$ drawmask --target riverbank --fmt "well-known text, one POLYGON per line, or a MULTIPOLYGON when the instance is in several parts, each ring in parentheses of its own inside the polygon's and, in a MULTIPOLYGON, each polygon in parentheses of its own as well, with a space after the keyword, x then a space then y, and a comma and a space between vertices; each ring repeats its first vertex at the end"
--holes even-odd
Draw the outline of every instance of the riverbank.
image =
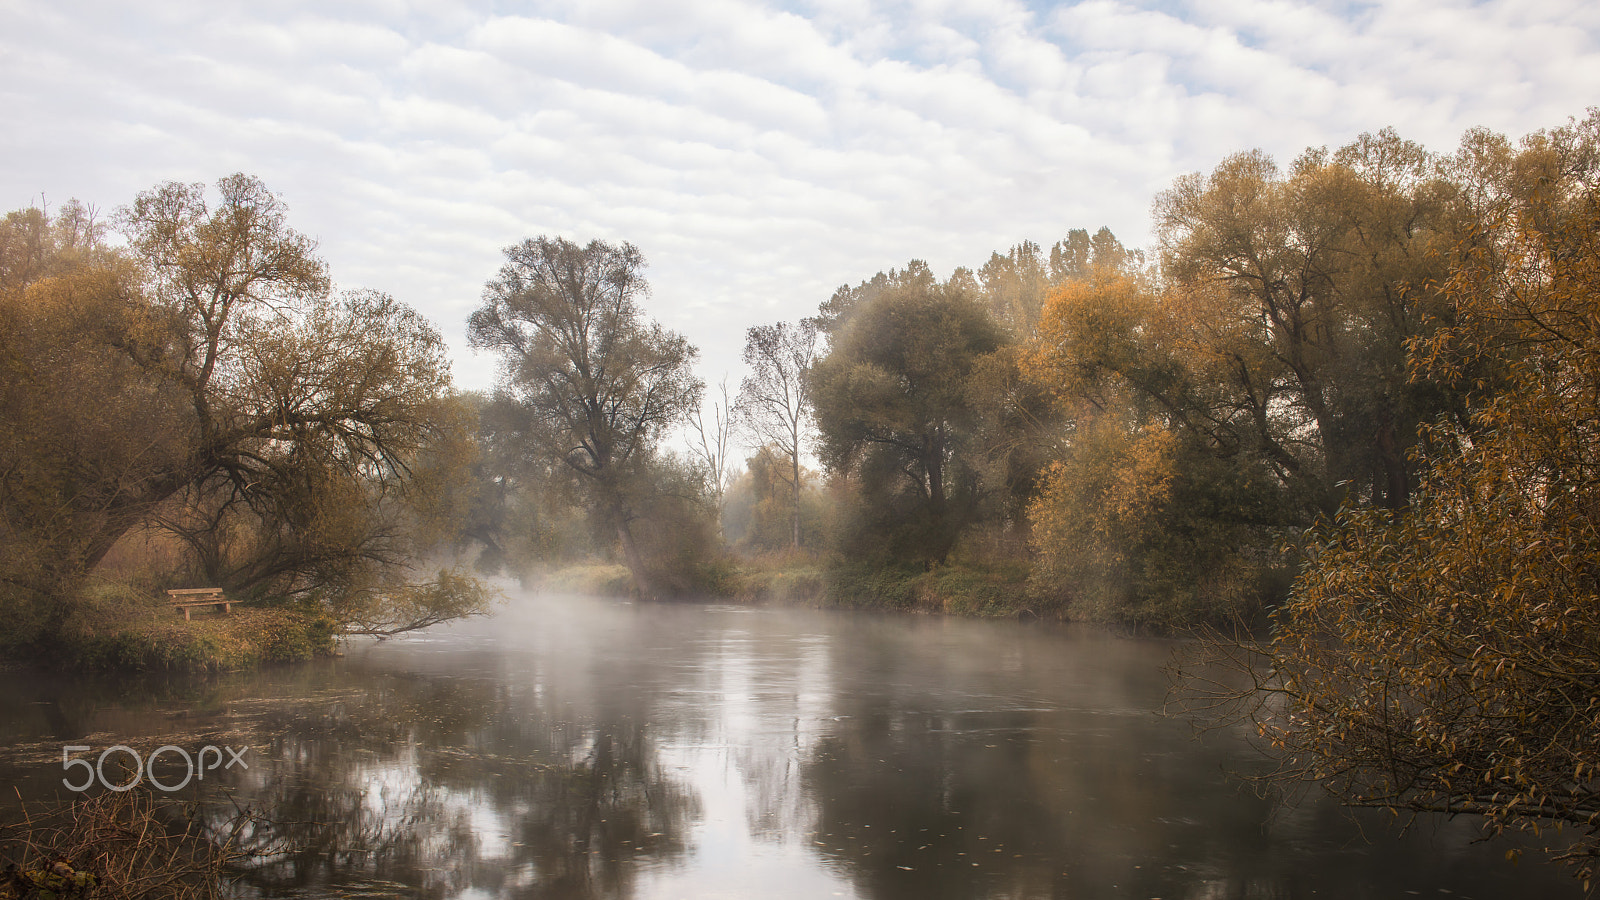
POLYGON ((85 591, 55 631, 30 645, 3 648, 8 656, 49 667, 111 671, 163 671, 214 672, 247 669, 264 663, 298 661, 336 652, 337 625, 326 613, 312 607, 282 606, 262 608, 235 604, 228 613, 197 609, 187 621, 165 600, 120 585, 104 583, 85 591))
MULTIPOLYGON (((741 603, 819 608, 857 609, 986 618, 1032 617, 1060 617, 1030 590, 1026 563, 986 565, 960 564, 940 566, 932 570, 844 565, 838 567, 804 557, 780 557, 767 560, 742 561, 710 578, 705 597, 741 603)), ((633 588, 628 570, 620 564, 593 563, 565 567, 531 577, 527 584, 544 590, 602 596, 628 596, 633 588)))

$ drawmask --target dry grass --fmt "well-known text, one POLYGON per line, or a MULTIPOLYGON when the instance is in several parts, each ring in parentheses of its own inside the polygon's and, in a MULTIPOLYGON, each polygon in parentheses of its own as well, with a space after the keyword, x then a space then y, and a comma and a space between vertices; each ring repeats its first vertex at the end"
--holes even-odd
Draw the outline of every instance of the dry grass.
POLYGON ((571 565, 534 575, 527 580, 528 586, 555 593, 570 593, 602 597, 617 597, 630 596, 633 592, 633 580, 629 571, 624 565, 605 563, 571 565))
POLYGON ((137 788, 122 792, 106 792, 52 804, 21 804, 17 820, 0 827, 0 857, 6 861, 5 877, 0 883, 0 900, 29 900, 93 896, 99 900, 212 900, 220 897, 229 871, 250 855, 240 851, 240 838, 259 824, 251 812, 236 809, 219 834, 204 827, 194 804, 157 796, 149 789, 137 788))

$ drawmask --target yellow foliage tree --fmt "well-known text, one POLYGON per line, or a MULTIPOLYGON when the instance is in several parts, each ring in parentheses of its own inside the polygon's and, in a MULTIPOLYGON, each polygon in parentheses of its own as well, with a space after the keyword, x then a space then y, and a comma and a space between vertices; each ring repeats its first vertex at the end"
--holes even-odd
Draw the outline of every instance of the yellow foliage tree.
POLYGON ((1600 852, 1600 537, 1600 139, 1600 116, 1534 139, 1504 168, 1509 178, 1484 193, 1488 216, 1472 236, 1444 289, 1456 311, 1456 324, 1414 347, 1416 376, 1474 382, 1467 387, 1496 387, 1480 373, 1500 372, 1506 387, 1487 396, 1465 426, 1442 424, 1429 431, 1424 479, 1407 510, 1347 509, 1315 536, 1308 567, 1277 619, 1276 639, 1259 649, 1269 659, 1248 710, 1263 737, 1285 758, 1285 775, 1319 781, 1349 803, 1393 809, 1480 815, 1490 831, 1567 826, 1556 852, 1587 879, 1600 852))
POLYGON ((1063 604, 1072 617, 1164 629, 1237 616, 1257 602, 1271 559, 1262 551, 1274 520, 1279 477, 1246 446, 1234 424, 1227 389, 1205 368, 1219 357, 1203 348, 1217 337, 1198 304, 1180 305, 1140 273, 1102 268, 1051 293, 1037 334, 1019 363, 1023 376, 1053 395, 1065 428, 1056 458, 1027 509, 1036 560, 1034 590, 1063 604))

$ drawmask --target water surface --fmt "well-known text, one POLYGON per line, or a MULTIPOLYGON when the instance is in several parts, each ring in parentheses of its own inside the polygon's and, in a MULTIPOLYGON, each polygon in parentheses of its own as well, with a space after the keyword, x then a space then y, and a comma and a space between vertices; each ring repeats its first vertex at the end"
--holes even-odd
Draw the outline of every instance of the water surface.
POLYGON ((210 776, 281 823, 273 836, 291 838, 299 851, 267 858, 245 881, 255 895, 583 898, 1349 898, 1582 896, 1576 883, 1530 856, 1511 866, 1502 843, 1480 844, 1472 821, 1426 822, 1400 834, 1387 815, 1354 818, 1316 794, 1289 804, 1258 796, 1238 776, 1261 766, 1240 735, 1216 731, 1198 739, 1188 723, 1161 715, 1172 644, 1040 625, 726 606, 633 604, 513 593, 497 616, 400 640, 353 643, 345 658, 220 678, 117 682, 20 678, 0 703, 0 780, 30 796, 62 793, 61 746, 249 746, 250 768, 210 776))

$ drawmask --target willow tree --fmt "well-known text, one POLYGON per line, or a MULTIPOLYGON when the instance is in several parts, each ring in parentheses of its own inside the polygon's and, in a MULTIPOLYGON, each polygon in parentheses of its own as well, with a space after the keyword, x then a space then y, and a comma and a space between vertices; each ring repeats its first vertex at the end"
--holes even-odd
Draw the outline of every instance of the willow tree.
POLYGON ((591 510, 613 529, 640 596, 655 596, 657 587, 634 534, 641 480, 663 430, 678 423, 699 401, 702 385, 689 368, 697 352, 683 337, 645 319, 636 302, 648 292, 642 254, 631 244, 614 245, 596 240, 583 247, 563 238, 542 236, 505 248, 506 263, 484 289, 482 305, 468 319, 471 346, 500 354, 502 366, 500 390, 531 413, 530 438, 544 457, 568 468, 586 489, 591 510))
POLYGON ((203 186, 170 183, 139 194, 120 219, 142 269, 152 305, 152 338, 129 346, 141 366, 180 395, 190 443, 185 465, 150 485, 152 491, 183 489, 185 501, 161 523, 184 539, 199 557, 207 579, 277 594, 348 590, 405 567, 413 548, 392 508, 403 503, 417 511, 447 492, 465 452, 465 423, 449 399, 450 372, 442 337, 424 317, 388 295, 370 291, 331 292, 326 265, 315 253, 315 241, 288 226, 286 204, 255 178, 237 174, 218 181, 212 202, 203 186))

